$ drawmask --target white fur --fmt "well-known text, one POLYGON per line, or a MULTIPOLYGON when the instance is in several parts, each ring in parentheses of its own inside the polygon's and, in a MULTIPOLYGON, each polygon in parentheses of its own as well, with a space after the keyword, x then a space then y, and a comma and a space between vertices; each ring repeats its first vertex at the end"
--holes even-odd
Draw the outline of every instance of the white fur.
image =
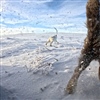
POLYGON ((55 36, 50 37, 46 43, 46 46, 49 42, 50 44, 51 47, 53 42, 59 43, 57 41, 57 35, 53 35, 55 36))

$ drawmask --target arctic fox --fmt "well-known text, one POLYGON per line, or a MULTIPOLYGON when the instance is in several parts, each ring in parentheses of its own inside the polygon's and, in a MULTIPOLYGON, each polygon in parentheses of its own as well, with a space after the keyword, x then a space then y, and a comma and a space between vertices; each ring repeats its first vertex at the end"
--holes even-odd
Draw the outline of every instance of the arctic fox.
POLYGON ((50 44, 51 47, 53 42, 59 43, 57 41, 57 35, 58 31, 55 27, 54 29, 56 30, 56 35, 49 37, 49 38, 46 43, 46 46, 49 42, 50 44))

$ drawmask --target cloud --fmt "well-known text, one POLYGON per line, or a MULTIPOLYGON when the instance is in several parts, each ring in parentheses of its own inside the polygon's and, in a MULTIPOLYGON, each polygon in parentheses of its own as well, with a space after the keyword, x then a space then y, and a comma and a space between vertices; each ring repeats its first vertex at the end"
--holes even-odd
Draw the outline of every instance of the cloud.
POLYGON ((72 28, 77 27, 81 29, 84 28, 85 31, 84 23, 86 19, 85 18, 85 12, 86 1, 78 0, 60 0, 62 1, 54 0, 16 0, 18 1, 10 0, 5 0, 5 5, 4 9, 2 13, 2 18, 1 23, 3 22, 4 25, 10 27, 11 25, 13 26, 15 25, 17 27, 22 26, 20 25, 27 27, 35 27, 40 28, 51 29, 52 27, 56 27, 62 30, 62 29, 66 31, 69 27, 69 31, 72 28))
POLYGON ((6 18, 4 22, 7 24, 12 24, 12 25, 24 23, 29 22, 28 20, 21 20, 14 18, 11 20, 10 20, 6 18))
POLYGON ((0 3, 0 13, 5 9, 6 5, 6 0, 1 0, 0 3))
POLYGON ((0 24, 0 29, 3 30, 1 29, 6 27, 6 25, 2 24, 0 24))

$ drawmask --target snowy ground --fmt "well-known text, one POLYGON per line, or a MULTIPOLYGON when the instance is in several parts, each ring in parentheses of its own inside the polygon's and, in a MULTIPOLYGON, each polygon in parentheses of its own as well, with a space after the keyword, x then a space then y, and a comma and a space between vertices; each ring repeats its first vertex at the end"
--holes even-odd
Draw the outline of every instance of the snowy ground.
POLYGON ((1 63, 0 70, 0 76, 1 80, 0 89, 1 90, 0 95, 1 99, 0 100, 100 100, 100 81, 99 81, 97 73, 98 69, 98 62, 94 61, 90 64, 90 65, 82 74, 79 79, 79 80, 76 92, 72 95, 65 94, 64 90, 68 82, 68 81, 73 73, 74 68, 77 66, 78 58, 79 57, 81 48, 82 48, 84 39, 86 35, 84 34, 67 34, 63 33, 58 35, 58 42, 61 44, 54 44, 55 47, 53 47, 45 46, 45 43, 48 37, 52 35, 53 34, 25 34, 15 35, 3 36, 0 40, 1 44, 0 55, 1 63))

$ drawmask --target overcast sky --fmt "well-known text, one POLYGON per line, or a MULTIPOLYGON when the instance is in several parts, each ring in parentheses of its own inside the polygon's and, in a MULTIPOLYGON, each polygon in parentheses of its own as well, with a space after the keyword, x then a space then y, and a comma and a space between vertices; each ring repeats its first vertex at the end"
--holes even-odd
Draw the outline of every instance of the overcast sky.
POLYGON ((86 6, 87 0, 1 0, 0 11, 1 14, 0 15, 1 18, 0 23, 2 27, 2 29, 22 29, 20 28, 27 29, 31 29, 35 32, 39 32, 39 31, 43 32, 56 31, 52 28, 55 27, 57 28, 59 32, 86 32, 85 21, 86 23, 86 6))

